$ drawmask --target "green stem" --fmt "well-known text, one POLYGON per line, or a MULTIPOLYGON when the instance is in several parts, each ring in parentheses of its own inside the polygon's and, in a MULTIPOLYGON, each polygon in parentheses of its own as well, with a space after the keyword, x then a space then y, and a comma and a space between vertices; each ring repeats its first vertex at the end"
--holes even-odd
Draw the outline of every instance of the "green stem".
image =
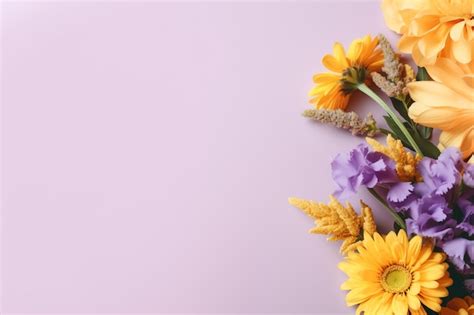
POLYGON ((403 219, 395 212, 379 194, 372 188, 367 188, 370 193, 382 204, 385 206, 394 219, 398 226, 399 225, 402 229, 406 230, 406 225, 403 219))
POLYGON ((364 83, 358 84, 358 89, 365 94, 371 98, 383 108, 391 118, 392 118, 404 135, 415 151, 421 156, 423 156, 422 152, 418 145, 409 132, 406 128, 392 109, 375 93, 364 83))

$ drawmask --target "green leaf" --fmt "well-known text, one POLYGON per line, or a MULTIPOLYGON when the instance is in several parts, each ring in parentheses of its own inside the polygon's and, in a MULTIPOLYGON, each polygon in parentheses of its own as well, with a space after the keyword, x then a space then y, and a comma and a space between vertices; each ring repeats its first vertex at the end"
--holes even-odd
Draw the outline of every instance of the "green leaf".
POLYGON ((409 118, 407 108, 403 102, 396 98, 391 98, 391 101, 394 108, 405 120, 410 121, 411 121, 410 116, 409 118))
MULTIPOLYGON (((410 133, 418 146, 419 146, 424 156, 435 158, 439 156, 440 152, 438 148, 431 142, 418 134, 408 122, 403 123, 407 129, 410 133)), ((397 139, 401 140, 403 145, 413 151, 415 151, 406 138, 400 129, 393 120, 390 116, 384 116, 385 121, 391 130, 392 136, 397 139)))
POLYGON ((429 140, 422 137, 417 134, 416 135, 414 134, 413 136, 415 139, 421 150, 425 156, 430 157, 436 159, 440 154, 440 150, 430 141, 429 140))
POLYGON ((430 141, 419 135, 418 132, 414 131, 412 126, 408 123, 404 123, 404 124, 410 131, 410 133, 420 148, 424 156, 430 157, 435 159, 439 156, 440 152, 438 148, 430 141))
POLYGON ((433 128, 425 127, 427 126, 417 125, 417 127, 421 136, 425 139, 428 140, 430 140, 432 136, 433 128))
POLYGON ((404 146, 412 150, 414 150, 412 146, 409 143, 407 139, 404 135, 403 133, 393 119, 389 116, 383 116, 389 128, 391 129, 392 135, 394 138, 399 139, 401 140, 404 146))
POLYGON ((419 81, 428 81, 432 80, 427 71, 426 68, 422 67, 418 67, 418 71, 416 76, 416 80, 419 81))

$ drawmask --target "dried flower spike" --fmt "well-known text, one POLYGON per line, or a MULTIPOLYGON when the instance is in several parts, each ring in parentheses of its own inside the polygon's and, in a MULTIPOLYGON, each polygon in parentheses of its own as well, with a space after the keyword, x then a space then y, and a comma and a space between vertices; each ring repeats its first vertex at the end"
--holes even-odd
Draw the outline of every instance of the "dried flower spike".
POLYGON ((361 201, 361 214, 359 217, 350 203, 346 203, 345 207, 334 197, 330 195, 330 201, 327 205, 323 203, 318 203, 311 201, 295 198, 289 198, 289 203, 294 206, 300 209, 315 220, 315 227, 310 230, 311 233, 328 235, 328 240, 332 241, 343 240, 340 250, 342 254, 346 254, 356 249, 363 237, 364 231, 370 235, 376 232, 375 222, 372 214, 372 210, 366 204, 361 201))
POLYGON ((319 122, 327 124, 331 124, 339 128, 345 129, 349 131, 354 135, 361 136, 365 136, 372 137, 376 135, 378 131, 375 120, 371 114, 368 114, 366 118, 362 119, 354 112, 345 112, 341 110, 312 109, 310 110, 306 110, 302 113, 304 117, 310 118, 319 122))
POLYGON ((403 100, 408 94, 407 84, 416 80, 413 69, 409 65, 401 63, 398 56, 396 55, 386 37, 382 35, 378 36, 380 46, 384 55, 384 65, 382 69, 383 74, 375 72, 371 73, 372 79, 375 84, 386 94, 390 97, 395 97, 403 100))

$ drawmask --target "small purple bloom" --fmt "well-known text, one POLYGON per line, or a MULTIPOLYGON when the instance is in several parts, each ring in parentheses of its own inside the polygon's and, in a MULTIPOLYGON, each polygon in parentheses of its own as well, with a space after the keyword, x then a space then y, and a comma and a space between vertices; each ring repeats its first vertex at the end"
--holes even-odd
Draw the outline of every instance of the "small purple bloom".
POLYGON ((441 153, 437 160, 426 157, 419 162, 417 168, 424 181, 417 183, 397 183, 390 188, 387 199, 392 207, 398 211, 402 211, 417 210, 419 206, 420 200, 423 196, 443 196, 447 201, 452 197, 454 189, 461 181, 461 174, 464 163, 458 150, 453 148, 448 148, 441 153))
POLYGON ((474 188, 474 164, 468 164, 465 170, 465 172, 463 176, 463 180, 466 186, 471 187, 469 188, 474 188))
POLYGON ((461 173, 463 166, 463 164, 459 150, 452 148, 448 148, 440 154, 437 160, 425 157, 418 165, 418 170, 423 178, 423 182, 415 184, 414 192, 421 196, 429 193, 433 193, 437 195, 445 195, 451 192, 455 185, 459 184, 461 180, 461 173))
POLYGON ((441 245, 441 247, 445 253, 449 256, 450 260, 460 272, 464 274, 468 274, 473 272, 474 260, 474 240, 468 240, 464 238, 456 238, 441 245))
POLYGON ((474 295, 474 279, 468 279, 464 281, 465 288, 467 289, 470 294, 474 295))
POLYGON ((408 213, 409 217, 406 221, 407 227, 407 232, 410 234, 417 234, 426 237, 433 238, 437 240, 450 239, 454 236, 454 229, 456 225, 456 220, 450 218, 453 210, 449 208, 447 202, 443 197, 432 194, 424 196, 417 201, 416 206, 411 208, 408 213))
POLYGON ((414 187, 411 182, 398 182, 400 183, 396 183, 390 187, 387 195, 387 199, 391 202, 396 203, 405 201, 412 194, 414 187))
POLYGON ((335 193, 336 197, 344 199, 356 192, 362 186, 372 188, 380 184, 399 181, 395 169, 395 162, 382 153, 370 151, 369 147, 365 144, 361 144, 347 154, 338 154, 331 164, 332 172, 332 176, 338 187, 335 193))
POLYGON ((465 192, 459 197, 458 204, 461 214, 461 219, 459 223, 456 228, 467 233, 470 237, 474 236, 474 190, 470 189, 465 192))

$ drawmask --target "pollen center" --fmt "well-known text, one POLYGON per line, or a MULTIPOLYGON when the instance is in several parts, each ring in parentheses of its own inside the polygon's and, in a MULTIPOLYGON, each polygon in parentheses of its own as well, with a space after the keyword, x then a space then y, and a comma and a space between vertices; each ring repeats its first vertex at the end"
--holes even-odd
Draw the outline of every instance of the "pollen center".
POLYGON ((381 277, 381 284, 385 291, 392 293, 398 293, 405 292, 410 287, 412 280, 412 275, 405 267, 397 265, 393 265, 385 269, 381 277))

